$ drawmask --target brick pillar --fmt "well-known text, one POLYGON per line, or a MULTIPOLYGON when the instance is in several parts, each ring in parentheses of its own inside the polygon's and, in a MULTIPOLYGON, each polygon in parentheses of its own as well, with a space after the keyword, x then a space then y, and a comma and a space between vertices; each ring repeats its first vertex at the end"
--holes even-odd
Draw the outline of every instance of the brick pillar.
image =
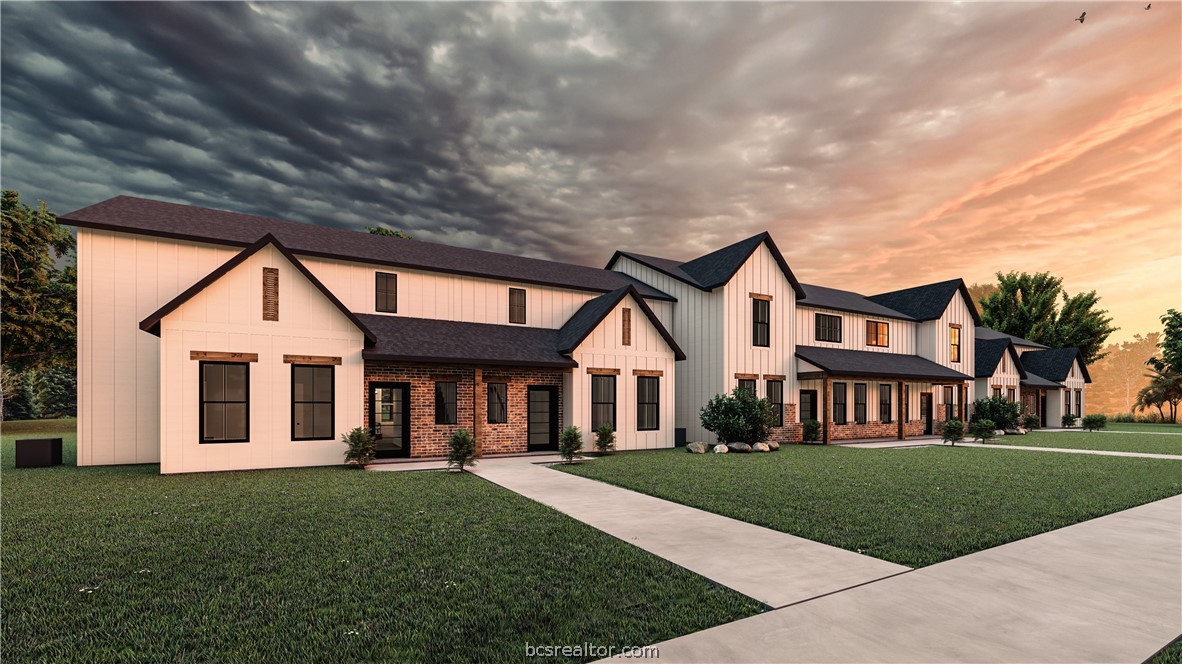
POLYGON ((476 454, 478 457, 482 455, 482 426, 483 419, 480 415, 486 411, 485 401, 487 397, 486 390, 482 389, 482 369, 476 368, 473 373, 473 435, 475 444, 476 454))

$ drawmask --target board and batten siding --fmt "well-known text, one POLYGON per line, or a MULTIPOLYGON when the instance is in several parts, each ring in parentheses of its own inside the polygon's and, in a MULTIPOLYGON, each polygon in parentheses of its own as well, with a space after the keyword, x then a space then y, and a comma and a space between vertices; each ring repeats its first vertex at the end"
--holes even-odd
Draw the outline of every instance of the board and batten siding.
POLYGON ((563 421, 579 427, 583 431, 584 450, 593 450, 595 437, 591 421, 591 376, 587 369, 614 369, 620 371, 616 378, 616 450, 652 449, 673 447, 675 443, 674 429, 676 425, 674 387, 677 383, 677 363, 674 353, 649 319, 641 311, 632 297, 628 295, 617 305, 570 356, 580 365, 569 373, 565 403, 569 416, 563 421), (637 431, 637 381, 636 370, 659 371, 659 430, 637 431), (631 345, 623 346, 621 310, 631 308, 631 345))
POLYGON ((1086 384, 1078 359, 1073 361, 1072 367, 1068 376, 1064 382, 1065 387, 1072 391, 1072 411, 1081 419, 1087 412, 1087 408, 1088 404, 1086 390, 1086 384), (1083 392, 1081 399, 1081 403, 1082 409, 1080 413, 1075 413, 1075 400, 1074 392, 1078 390, 1083 392))
POLYGON ((139 322, 240 251, 230 247, 79 228, 77 249, 78 283, 78 466, 160 462, 160 389, 159 338, 139 329, 139 322))
POLYGON ((273 246, 263 248, 165 317, 161 322, 160 381, 163 388, 160 401, 161 473, 193 472, 340 464, 343 460, 344 447, 339 441, 341 433, 363 424, 363 333, 273 246), (200 362, 191 358, 192 351, 257 353, 258 361, 249 363, 249 443, 201 443, 200 438, 200 362), (334 428, 332 439, 292 441, 292 364, 284 363, 284 354, 341 357, 341 364, 334 367, 334 428), (279 268, 279 321, 262 320, 262 268, 279 268))
MULTIPOLYGON (((723 369, 724 391, 730 391, 737 387, 738 381, 734 374, 758 374, 757 396, 766 397, 765 375, 785 375, 784 394, 785 404, 795 404, 797 386, 794 368, 796 340, 796 293, 766 244, 761 244, 724 287, 724 352, 723 369), (769 347, 753 346, 752 293, 771 296, 769 347)), ((702 401, 697 407, 704 406, 706 402, 702 401)))
POLYGON ((1015 400, 1019 399, 1020 384, 1021 376, 1008 350, 1003 353, 1002 358, 992 376, 975 380, 976 398, 987 398, 992 396, 993 387, 1001 387, 1003 398, 1008 398, 1008 389, 1015 389, 1015 400))
POLYGON ((699 410, 712 397, 725 389, 723 378, 723 289, 712 292, 703 291, 626 257, 620 257, 613 268, 678 299, 671 312, 671 324, 662 320, 688 358, 678 364, 678 379, 675 386, 675 427, 686 428, 687 441, 714 441, 715 436, 701 427, 699 410))
MULTIPOLYGON (((975 322, 967 304, 958 290, 954 294, 941 317, 937 319, 920 323, 916 337, 916 354, 941 365, 971 376, 975 373, 975 322), (953 363, 950 358, 950 329, 953 324, 961 326, 961 360, 953 363)), ((967 403, 972 403, 975 399, 975 380, 966 381, 968 393, 967 403)))
POLYGON ((910 321, 852 313, 798 304, 796 317, 797 331, 797 344, 804 346, 810 346, 902 354, 915 354, 917 324, 910 321), (841 343, 818 341, 816 337, 816 314, 838 316, 842 318, 842 339, 841 343), (867 320, 888 323, 888 347, 872 346, 867 343, 867 320))

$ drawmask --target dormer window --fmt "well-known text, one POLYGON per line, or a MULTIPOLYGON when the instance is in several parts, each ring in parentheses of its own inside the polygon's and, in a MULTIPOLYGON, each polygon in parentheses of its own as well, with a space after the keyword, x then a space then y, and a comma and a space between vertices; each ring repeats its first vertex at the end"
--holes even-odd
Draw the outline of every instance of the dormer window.
POLYGON ((817 313, 815 316, 815 337, 817 341, 824 342, 841 343, 842 339, 842 318, 839 316, 817 313))
POLYGON ((378 272, 375 275, 375 311, 382 313, 397 313, 397 274, 378 272))
POLYGON ((526 324, 526 290, 518 288, 509 288, 509 322, 513 324, 526 324))

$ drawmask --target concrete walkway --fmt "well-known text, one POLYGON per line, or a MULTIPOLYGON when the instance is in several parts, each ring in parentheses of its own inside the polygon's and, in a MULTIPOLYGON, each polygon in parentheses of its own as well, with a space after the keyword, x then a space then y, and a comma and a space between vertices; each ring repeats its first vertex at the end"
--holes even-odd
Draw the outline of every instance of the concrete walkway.
POLYGON ((1002 449, 1065 453, 1146 458, 1182 460, 1182 455, 1175 455, 1148 453, 1064 448, 1041 447, 1035 446, 1005 445, 974 443, 958 443, 957 446, 1002 449))
POLYGON ((1177 496, 990 549, 841 592, 657 644, 663 662, 1142 662, 1182 633, 1182 496, 1177 496))
POLYGON ((519 460, 482 461, 472 471, 480 477, 553 508, 594 527, 772 607, 780 607, 909 571, 906 567, 754 525, 519 460))

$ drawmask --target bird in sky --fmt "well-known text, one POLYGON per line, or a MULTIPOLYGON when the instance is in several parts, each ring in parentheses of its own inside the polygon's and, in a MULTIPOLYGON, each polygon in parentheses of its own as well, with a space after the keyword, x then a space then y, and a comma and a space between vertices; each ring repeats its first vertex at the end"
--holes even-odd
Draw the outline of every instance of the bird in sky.
POLYGON ((1075 19, 1075 21, 1077 21, 1081 23, 1081 24, 1085 21, 1086 15, 1086 11, 1081 14, 1079 18, 1075 19))

